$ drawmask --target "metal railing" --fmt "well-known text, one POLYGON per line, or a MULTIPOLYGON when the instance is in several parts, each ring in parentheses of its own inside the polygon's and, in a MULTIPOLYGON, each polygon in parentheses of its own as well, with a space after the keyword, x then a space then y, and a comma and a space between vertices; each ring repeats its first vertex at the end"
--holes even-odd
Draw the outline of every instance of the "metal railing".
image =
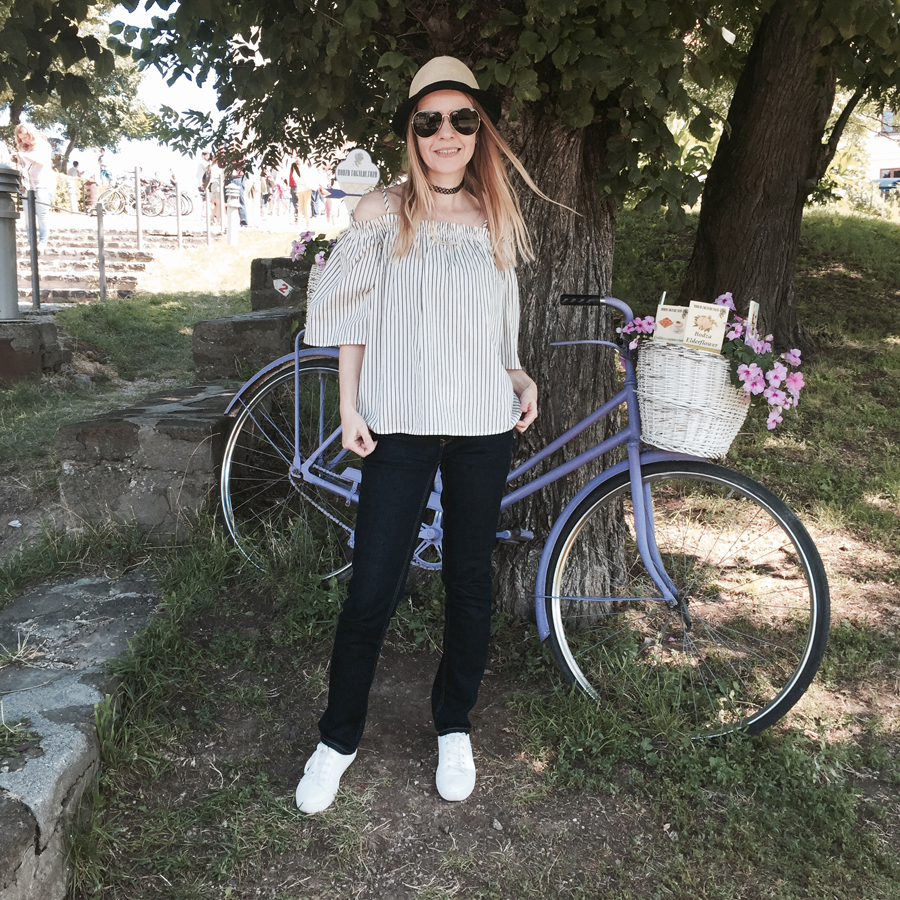
MULTIPOLYGON (((99 273, 99 291, 101 300, 105 300, 107 296, 105 245, 105 209, 102 194, 91 209, 83 212, 37 201, 35 190, 28 190, 24 196, 23 211, 25 218, 31 264, 31 284, 32 308, 37 311, 41 308, 38 246, 37 207, 42 204, 51 210, 87 217, 96 215, 97 227, 97 258, 99 273)), ((182 209, 182 194, 177 179, 173 182, 177 248, 183 250, 182 209)), ((143 253, 144 229, 142 203, 136 200, 134 204, 136 227, 136 250, 143 253)), ((212 237, 210 209, 210 191, 203 193, 205 212, 206 245, 211 247, 212 237)), ((225 233, 224 198, 224 187, 220 182, 220 233, 225 233)), ((142 197, 141 167, 136 167, 134 171, 135 187, 135 198, 142 197)), ((13 223, 12 262, 16 262, 14 227, 13 223)), ((16 280, 16 297, 18 294, 17 265, 12 265, 16 280)))

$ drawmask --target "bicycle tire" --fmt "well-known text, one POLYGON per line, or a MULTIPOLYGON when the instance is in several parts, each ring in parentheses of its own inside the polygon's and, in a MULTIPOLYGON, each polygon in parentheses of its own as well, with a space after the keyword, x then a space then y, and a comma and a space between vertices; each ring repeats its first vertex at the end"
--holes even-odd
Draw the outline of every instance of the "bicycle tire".
POLYGON ((125 210, 126 204, 126 196, 117 188, 113 188, 103 193, 100 197, 106 213, 113 215, 121 214, 125 210))
MULTIPOLYGON (((294 457, 295 366, 291 361, 264 377, 244 401, 225 446, 220 479, 221 510, 229 535, 242 554, 260 569, 272 564, 312 567, 321 579, 348 576, 352 557, 350 539, 355 521, 355 505, 323 489, 289 476, 294 457)), ((338 361, 330 357, 312 357, 299 362, 298 443, 303 460, 340 425, 338 361)), ((358 461, 356 456, 341 449, 339 440, 334 441, 316 469, 318 475, 344 483, 336 476, 358 461)))
POLYGON ((165 206, 165 199, 162 194, 155 190, 154 191, 144 192, 141 201, 141 208, 142 214, 152 217, 157 217, 162 213, 165 206))
POLYGON ((186 193, 180 193, 181 203, 181 216, 189 216, 192 214, 194 206, 192 198, 186 193))
POLYGON ((643 467, 643 483, 652 496, 657 544, 666 570, 677 588, 680 606, 670 610, 647 574, 636 545, 629 477, 626 472, 597 487, 570 513, 553 548, 544 590, 552 650, 565 679, 589 696, 636 718, 645 729, 695 738, 714 737, 737 731, 754 734, 775 723, 799 701, 811 682, 824 655, 829 629, 829 593, 824 567, 812 539, 787 505, 763 486, 737 472, 705 462, 661 462, 643 467), (608 540, 611 530, 625 538, 608 540))

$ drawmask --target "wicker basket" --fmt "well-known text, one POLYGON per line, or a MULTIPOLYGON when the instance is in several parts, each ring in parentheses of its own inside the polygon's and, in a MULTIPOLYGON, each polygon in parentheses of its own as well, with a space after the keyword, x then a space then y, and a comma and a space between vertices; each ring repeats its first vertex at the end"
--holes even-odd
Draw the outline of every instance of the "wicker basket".
POLYGON ((709 458, 723 457, 741 428, 749 409, 749 395, 733 386, 730 381, 728 361, 720 354, 686 348, 681 345, 648 340, 640 346, 637 370, 638 394, 641 417, 641 437, 644 442, 662 449, 709 458))

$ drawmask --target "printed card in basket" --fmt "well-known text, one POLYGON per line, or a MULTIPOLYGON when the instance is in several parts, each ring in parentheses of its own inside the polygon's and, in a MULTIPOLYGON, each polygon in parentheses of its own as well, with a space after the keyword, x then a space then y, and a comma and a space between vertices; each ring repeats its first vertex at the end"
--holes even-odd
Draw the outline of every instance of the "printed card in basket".
POLYGON ((655 340, 670 343, 682 343, 684 339, 685 327, 689 308, 680 306, 659 304, 656 316, 656 327, 651 338, 655 340))
POLYGON ((720 353, 724 342, 728 316, 730 311, 728 307, 715 304, 702 303, 694 301, 689 305, 683 340, 684 346, 716 353, 720 353))

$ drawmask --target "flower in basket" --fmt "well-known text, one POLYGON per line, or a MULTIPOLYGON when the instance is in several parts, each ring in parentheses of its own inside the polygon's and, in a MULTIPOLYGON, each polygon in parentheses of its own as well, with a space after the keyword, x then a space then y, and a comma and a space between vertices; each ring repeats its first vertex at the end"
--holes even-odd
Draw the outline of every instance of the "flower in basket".
MULTIPOLYGON (((801 364, 801 350, 793 349, 779 355, 774 352, 772 334, 762 338, 743 318, 736 315, 736 309, 731 293, 727 292, 717 297, 714 303, 731 309, 722 353, 729 362, 730 375, 732 384, 746 393, 748 397, 762 395, 768 404, 767 429, 772 430, 783 421, 783 412, 797 406, 800 393, 805 385, 803 375, 798 370, 801 364)), ((652 334, 656 327, 653 316, 635 319, 616 330, 621 336, 634 335, 627 346, 634 350, 645 336, 652 334)))
POLYGON ((301 260, 324 269, 326 261, 338 238, 329 240, 324 233, 314 236, 312 232, 307 231, 302 234, 299 239, 293 241, 291 251, 291 261, 301 260))
MULTIPOLYGON (((763 339, 753 330, 748 329, 747 322, 733 313, 729 320, 729 326, 722 352, 730 362, 732 384, 752 395, 762 394, 769 406, 767 428, 772 430, 783 421, 782 413, 787 409, 797 406, 800 392, 805 385, 803 375, 798 370, 801 364, 801 351, 795 348, 776 356, 773 347, 773 335, 768 335, 763 339)), ((735 308, 731 293, 727 292, 714 300, 717 304, 726 306, 734 313, 735 308)))

